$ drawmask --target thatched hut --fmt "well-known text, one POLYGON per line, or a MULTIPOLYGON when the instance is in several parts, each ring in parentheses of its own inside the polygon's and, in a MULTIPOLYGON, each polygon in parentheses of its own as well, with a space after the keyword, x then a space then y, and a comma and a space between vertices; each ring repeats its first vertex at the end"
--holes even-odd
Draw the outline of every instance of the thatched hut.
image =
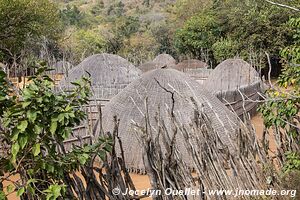
POLYGON ((221 91, 234 90, 237 88, 244 86, 249 85, 259 80, 260 80, 258 72, 248 63, 245 61, 241 59, 227 59, 218 65, 213 71, 208 78, 205 84, 207 88, 211 91, 221 91))
POLYGON ((245 112, 249 112, 254 113, 256 110, 257 102, 254 102, 260 98, 259 92, 261 94, 261 80, 257 71, 248 63, 241 59, 228 59, 219 64, 212 72, 208 78, 205 82, 206 89, 212 92, 225 104, 231 109, 232 109, 240 116, 245 112), (243 100, 247 98, 247 101, 243 100), (250 101, 253 100, 253 102, 250 101))
POLYGON ((68 72, 68 76, 61 80, 58 86, 63 89, 67 89, 73 87, 70 83, 75 81, 83 76, 91 76, 92 90, 95 98, 110 98, 115 95, 124 88, 131 82, 137 78, 141 74, 140 70, 130 63, 125 59, 119 56, 110 54, 102 53, 104 54, 99 54, 93 55, 89 57, 84 60, 77 66, 73 68, 68 72))
POLYGON ((176 65, 175 68, 176 69, 180 71, 184 71, 183 72, 190 70, 201 69, 205 69, 209 67, 205 62, 195 59, 187 59, 189 60, 184 60, 176 65))
POLYGON ((151 71, 152 70, 161 68, 165 66, 166 67, 172 67, 176 65, 176 61, 171 55, 167 54, 161 54, 157 56, 153 61, 147 62, 139 66, 139 69, 143 72, 151 71))
MULTIPOLYGON (((183 73, 173 69, 165 68, 151 71, 144 74, 138 79, 133 82, 111 100, 103 109, 103 128, 104 132, 108 131, 112 132, 114 127, 113 118, 115 116, 120 119, 119 128, 119 135, 122 141, 124 149, 126 165, 130 170, 144 172, 145 168, 143 162, 141 145, 137 136, 140 132, 136 128, 135 123, 141 127, 145 127, 145 115, 150 120, 152 132, 158 131, 156 118, 159 112, 159 117, 163 120, 169 130, 171 129, 172 120, 169 110, 173 110, 178 121, 189 128, 195 113, 195 107, 191 100, 192 98, 200 105, 200 109, 208 116, 209 122, 212 125, 224 144, 228 145, 230 151, 234 149, 232 142, 236 136, 236 125, 237 123, 235 115, 231 112, 214 96, 208 92, 199 84, 194 80, 183 73), (148 103, 145 106, 146 98, 148 103)), ((192 162, 185 149, 182 136, 177 135, 176 144, 179 148, 187 164, 191 167, 192 162)))

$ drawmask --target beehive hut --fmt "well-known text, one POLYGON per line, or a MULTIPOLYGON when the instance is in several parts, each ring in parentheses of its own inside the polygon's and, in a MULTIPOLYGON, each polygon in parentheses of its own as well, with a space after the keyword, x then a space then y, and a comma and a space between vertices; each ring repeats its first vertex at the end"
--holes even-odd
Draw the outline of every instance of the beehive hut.
POLYGON ((209 66, 205 62, 195 59, 187 59, 189 60, 184 60, 176 65, 175 69, 180 70, 178 71, 182 71, 184 72, 190 70, 199 69, 208 68, 209 66))
POLYGON ((152 61, 144 63, 145 64, 140 65, 139 69, 143 72, 145 72, 160 68, 165 66, 168 67, 174 66, 176 65, 176 61, 171 55, 167 54, 160 54, 152 61))
MULTIPOLYGON (((211 123, 223 142, 232 148, 232 141, 235 138, 236 118, 217 98, 208 92, 199 84, 194 80, 185 74, 174 69, 165 68, 151 71, 144 74, 138 79, 133 82, 110 101, 103 109, 103 130, 112 132, 114 127, 113 118, 115 116, 120 119, 119 130, 119 135, 122 141, 125 155, 126 166, 131 170, 142 172, 145 170, 142 157, 142 149, 136 136, 140 133, 136 131, 133 121, 143 127, 145 126, 145 120, 146 110, 145 101, 147 98, 150 123, 155 127, 155 118, 158 114, 164 121, 166 126, 170 126, 171 122, 170 116, 168 110, 173 107, 172 92, 174 93, 174 112, 177 119, 184 125, 188 125, 194 117, 194 107, 191 101, 191 97, 201 105, 202 111, 206 113, 211 123)), ((186 163, 191 166, 191 161, 184 147, 183 138, 179 135, 176 141, 186 163)))
POLYGON ((212 71, 212 69, 208 69, 209 65, 204 62, 196 59, 187 59, 189 60, 185 60, 177 64, 174 68, 187 74, 198 82, 202 84, 204 83, 204 82, 208 77, 212 71))
POLYGON ((212 92, 225 104, 231 109, 233 109, 238 115, 242 115, 244 111, 252 113, 255 112, 257 104, 256 102, 251 102, 251 100, 255 101, 260 98, 259 92, 261 92, 261 80, 258 73, 250 64, 245 61, 241 59, 228 59, 219 64, 212 72, 208 78, 205 82, 206 89, 212 92), (242 100, 245 98, 247 101, 242 100))
POLYGON ((87 58, 81 62, 78 66, 74 67, 68 72, 68 76, 61 80, 58 86, 63 89, 67 89, 72 88, 71 82, 73 82, 77 80, 83 76, 91 76, 91 82, 92 90, 94 94, 93 98, 102 98, 109 99, 120 91, 124 88, 131 82, 137 78, 141 74, 140 70, 130 63, 125 59, 119 56, 110 54, 102 53, 104 54, 99 54, 93 55, 87 58))

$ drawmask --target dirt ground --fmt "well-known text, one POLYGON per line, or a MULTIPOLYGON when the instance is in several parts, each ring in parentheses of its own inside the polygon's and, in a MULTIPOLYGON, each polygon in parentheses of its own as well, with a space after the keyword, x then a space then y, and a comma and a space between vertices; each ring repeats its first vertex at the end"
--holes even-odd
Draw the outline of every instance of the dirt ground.
MULTIPOLYGON (((146 189, 150 188, 150 184, 149 179, 147 175, 143 175, 131 174, 131 176, 135 185, 138 190, 146 189)), ((263 131, 263 121, 260 115, 256 115, 251 120, 256 130, 256 132, 259 140, 260 139, 261 139, 263 131)), ((19 198, 17 198, 15 194, 11 194, 8 198, 10 200, 19 200, 19 198)), ((271 142, 270 147, 272 148, 270 149, 275 149, 275 144, 271 142)), ((8 184, 5 181, 4 186, 8 184)), ((17 179, 17 177, 14 178, 17 179)), ((150 199, 149 197, 148 199, 150 199)))

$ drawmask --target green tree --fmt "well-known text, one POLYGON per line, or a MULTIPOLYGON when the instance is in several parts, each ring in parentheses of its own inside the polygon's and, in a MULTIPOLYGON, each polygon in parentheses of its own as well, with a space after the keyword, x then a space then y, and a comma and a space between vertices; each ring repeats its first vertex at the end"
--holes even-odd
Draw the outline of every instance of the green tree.
POLYGON ((129 39, 132 34, 134 34, 139 31, 140 25, 138 17, 128 16, 117 17, 113 22, 114 24, 110 33, 106 38, 107 42, 108 42, 107 49, 108 52, 117 54, 121 48, 122 49, 124 46, 124 41, 129 39))
POLYGON ((82 29, 78 29, 80 30, 75 30, 68 39, 61 43, 62 49, 70 51, 72 55, 73 60, 77 63, 81 61, 84 58, 93 54, 100 53, 104 52, 106 50, 107 46, 106 40, 99 30, 95 29, 88 29, 86 30, 82 29))
POLYGON ((119 54, 126 58, 131 62, 137 65, 153 59, 157 53, 159 48, 159 44, 151 34, 147 32, 143 32, 145 33, 140 33, 134 34, 127 40, 124 41, 125 45, 121 50, 120 48, 119 54))
POLYGON ((175 45, 181 53, 185 54, 190 53, 195 57, 202 58, 209 56, 211 53, 211 47, 217 40, 220 35, 220 31, 218 27, 218 24, 215 17, 213 13, 209 12, 203 12, 198 14, 187 21, 182 29, 180 29, 176 32, 175 39, 175 45))
POLYGON ((217 1, 214 7, 222 32, 222 36, 231 38, 231 39, 236 42, 239 54, 245 59, 249 59, 249 54, 252 53, 264 56, 259 59, 265 60, 264 52, 268 52, 273 57, 279 57, 279 53, 281 49, 288 45, 291 38, 290 29, 286 24, 286 23, 293 14, 290 10, 286 10, 276 6, 269 4, 265 1, 255 0, 248 0, 240 1, 230 0, 228 1, 217 1))
POLYGON ((79 10, 77 6, 74 5, 72 8, 70 5, 67 5, 66 8, 63 9, 59 12, 61 12, 61 16, 63 21, 65 25, 73 25, 80 26, 81 22, 81 21, 84 17, 84 14, 79 10))
POLYGON ((12 57, 21 53, 22 49, 30 42, 36 43, 38 39, 39 40, 44 37, 55 40, 58 38, 60 31, 60 23, 58 11, 57 7, 52 3, 48 0, 0 0, 0 58, 8 63, 12 62, 12 57))
POLYGON ((238 54, 237 48, 238 44, 234 41, 229 38, 224 39, 222 38, 216 42, 212 45, 212 49, 215 60, 216 58, 217 63, 219 63, 229 58, 232 58, 238 54))

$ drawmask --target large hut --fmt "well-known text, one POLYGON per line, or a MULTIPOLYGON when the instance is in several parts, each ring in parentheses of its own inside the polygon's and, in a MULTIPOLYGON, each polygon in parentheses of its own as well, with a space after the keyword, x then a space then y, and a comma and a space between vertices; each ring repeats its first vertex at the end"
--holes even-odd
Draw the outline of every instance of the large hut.
POLYGON ((139 66, 139 69, 143 72, 151 71, 151 70, 160 68, 165 67, 172 67, 176 65, 176 61, 171 55, 167 54, 161 54, 157 56, 153 61, 147 62, 139 66))
MULTIPOLYGON (((237 120, 234 114, 227 109, 218 99, 207 91, 197 82, 185 74, 174 69, 166 68, 151 71, 144 74, 138 79, 133 82, 112 99, 103 109, 103 128, 104 132, 112 132, 114 127, 113 119, 115 115, 119 120, 119 135, 123 144, 125 156, 126 166, 133 171, 144 172, 145 168, 143 162, 142 148, 138 138, 141 133, 136 127, 137 123, 141 127, 145 127, 145 115, 150 122, 152 131, 157 131, 156 120, 158 116, 162 119, 169 130, 171 129, 172 119, 169 111, 173 110, 179 122, 189 128, 194 118, 195 110, 194 104, 192 103, 191 99, 195 100, 199 106, 201 111, 207 115, 209 122, 220 137, 223 143, 227 145, 230 151, 234 152, 234 145, 232 141, 236 139, 236 134, 237 120)), ((184 146, 183 137, 177 134, 176 144, 183 156, 185 162, 191 167, 192 165, 192 160, 189 156, 184 146)))
POLYGON ((259 94, 261 91, 261 80, 258 73, 250 64, 245 61, 241 59, 228 59, 219 64, 212 72, 204 84, 207 90, 211 91, 213 93, 225 104, 231 109, 233 109, 238 115, 242 115, 245 112, 249 112, 254 113, 258 102, 254 102, 260 98, 259 94))
POLYGON ((99 54, 93 55, 87 58, 81 62, 78 66, 74 67, 68 72, 68 76, 66 76, 60 81, 59 86, 60 88, 65 89, 72 88, 71 82, 73 82, 83 76, 91 76, 91 80, 92 90, 94 94, 94 98, 103 98, 108 99, 115 95, 124 88, 141 74, 140 70, 123 58, 119 56, 110 54, 102 53, 104 54, 99 54))

